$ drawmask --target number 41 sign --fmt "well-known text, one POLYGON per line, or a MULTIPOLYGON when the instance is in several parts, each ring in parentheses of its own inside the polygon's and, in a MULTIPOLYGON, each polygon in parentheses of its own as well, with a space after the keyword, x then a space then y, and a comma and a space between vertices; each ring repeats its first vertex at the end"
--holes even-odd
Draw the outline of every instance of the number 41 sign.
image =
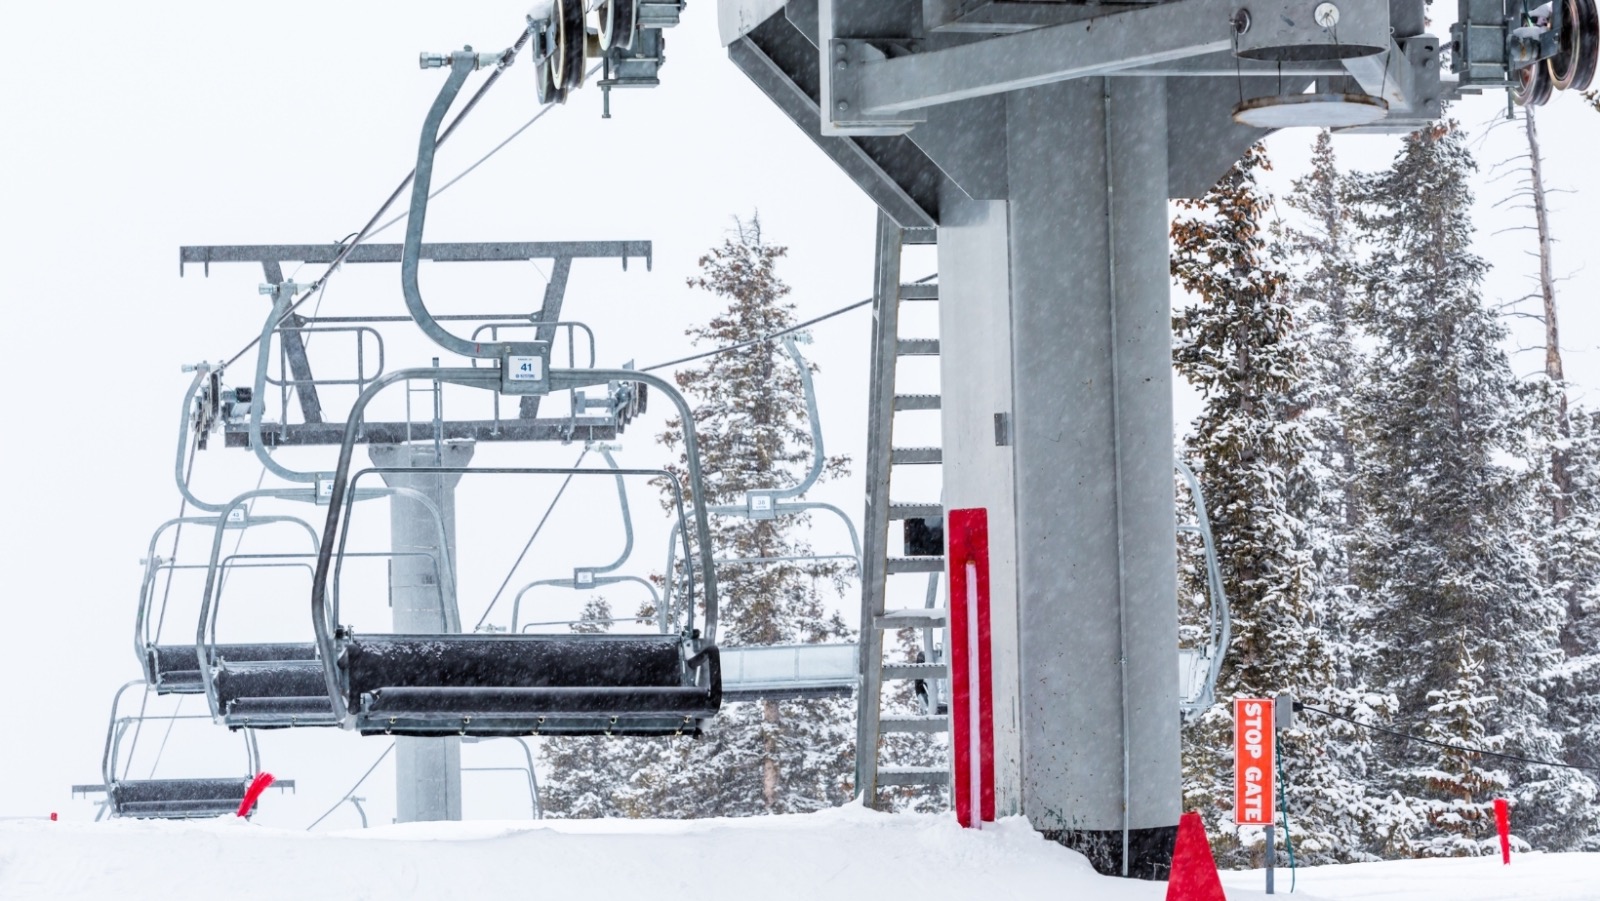
POLYGON ((1235 737, 1235 823, 1240 826, 1272 826, 1275 806, 1275 784, 1274 777, 1275 755, 1274 702, 1270 699, 1236 699, 1234 703, 1235 737))

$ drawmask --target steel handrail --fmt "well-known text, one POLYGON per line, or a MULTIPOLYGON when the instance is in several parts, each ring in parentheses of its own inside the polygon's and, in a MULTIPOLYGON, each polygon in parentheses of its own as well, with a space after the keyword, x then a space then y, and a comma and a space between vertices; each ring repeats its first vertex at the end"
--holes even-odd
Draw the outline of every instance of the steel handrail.
MULTIPOLYGON (((510 631, 514 633, 519 632, 518 627, 521 599, 530 590, 541 587, 556 587, 574 590, 590 590, 608 585, 635 583, 642 585, 649 591, 652 603, 657 609, 660 620, 661 599, 660 594, 649 580, 638 576, 624 575, 620 576, 597 576, 591 584, 579 585, 576 579, 553 579, 537 580, 526 585, 515 594, 513 604, 513 613, 510 631)), ((530 625, 552 625, 585 622, 585 620, 574 620, 530 625)), ((633 617, 637 621, 645 621, 647 618, 633 617)))

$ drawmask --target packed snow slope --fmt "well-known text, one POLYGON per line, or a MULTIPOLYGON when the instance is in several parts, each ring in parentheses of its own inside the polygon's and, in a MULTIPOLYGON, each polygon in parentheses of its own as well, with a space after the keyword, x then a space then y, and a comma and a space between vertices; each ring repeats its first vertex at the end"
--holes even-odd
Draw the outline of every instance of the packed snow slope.
POLYGON ((810 815, 682 821, 615 820, 414 824, 344 832, 312 833, 277 830, 228 819, 180 823, 121 821, 97 824, 39 821, 0 823, 0 899, 168 901, 175 897, 317 901, 417 898, 506 899, 650 899, 656 901, 852 901, 1033 898, 1159 901, 1165 885, 1101 877, 1079 855, 1043 840, 1019 817, 978 832, 960 829, 949 815, 886 815, 850 806, 810 815))
MULTIPOLYGON (((1324 901, 1405 901, 1412 899, 1441 899, 1445 901, 1600 901, 1600 853, 1538 854, 1514 855, 1508 867, 1497 857, 1404 860, 1364 864, 1302 868, 1295 874, 1296 892, 1290 897, 1290 873, 1283 867, 1277 872, 1277 893, 1288 901, 1313 896, 1324 901)), ((1265 875, 1259 871, 1223 872, 1222 879, 1229 898, 1242 897, 1235 889, 1261 890, 1265 875)))
MULTIPOLYGON (((344 901, 372 898, 567 899, 649 898, 653 901, 855 901, 1036 898, 1069 901, 1160 901, 1166 885, 1099 877, 1081 856, 1041 839, 1020 817, 977 831, 959 829, 948 815, 885 815, 852 806, 809 815, 687 821, 571 821, 416 824, 340 832, 312 833, 266 828, 232 818, 184 823, 120 821, 97 824, 35 820, 0 822, 0 899, 161 901, 201 894, 209 898, 344 901)), ((1491 860, 1413 862, 1304 870, 1297 899, 1329 901, 1348 898, 1537 899, 1541 901, 1600 898, 1600 855, 1533 856, 1508 869, 1491 860)), ((1228 898, 1261 900, 1259 874, 1229 874, 1228 898)))

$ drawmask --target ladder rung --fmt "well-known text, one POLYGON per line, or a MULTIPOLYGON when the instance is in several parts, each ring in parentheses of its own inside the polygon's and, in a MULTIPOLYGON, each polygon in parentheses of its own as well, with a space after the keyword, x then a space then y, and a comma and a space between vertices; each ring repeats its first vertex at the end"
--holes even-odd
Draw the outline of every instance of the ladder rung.
POLYGON ((894 396, 893 407, 895 411, 926 410, 936 410, 941 409, 941 396, 936 394, 906 394, 894 396))
POLYGON ((900 299, 913 301, 924 300, 938 300, 939 296, 937 283, 907 283, 899 285, 900 299))
POLYGON ((891 663, 882 665, 882 678, 886 680, 921 680, 948 679, 948 666, 943 663, 891 663))
POLYGON ((902 520, 916 518, 939 518, 943 516, 944 510, 941 504, 893 503, 889 507, 888 516, 889 520, 902 520))
POLYGON ((874 618, 879 629, 890 630, 911 627, 942 627, 947 621, 947 612, 945 608, 905 608, 885 612, 874 618))
POLYGON ((940 343, 938 339, 899 339, 897 343, 897 355, 902 356, 937 356, 940 351, 940 343))
POLYGON ((877 768, 877 783, 881 786, 899 786, 944 785, 948 783, 950 778, 950 771, 945 767, 883 766, 877 768))
POLYGON ((937 447, 900 447, 891 449, 891 463, 896 465, 913 464, 937 464, 942 462, 942 449, 937 447))
POLYGON ((888 557, 885 572, 890 574, 903 573, 942 573, 945 569, 945 558, 941 556, 926 556, 922 557, 888 557))
POLYGON ((887 733, 939 733, 948 731, 948 717, 941 715, 926 715, 924 716, 882 716, 879 721, 880 732, 887 733))

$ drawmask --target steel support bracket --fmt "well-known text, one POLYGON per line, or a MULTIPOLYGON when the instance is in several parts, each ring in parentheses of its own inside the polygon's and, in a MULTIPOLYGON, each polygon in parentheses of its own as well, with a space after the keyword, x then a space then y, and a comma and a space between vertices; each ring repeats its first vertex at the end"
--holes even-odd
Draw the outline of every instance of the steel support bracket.
POLYGON ((1477 93, 1484 87, 1501 88, 1509 86, 1511 69, 1509 58, 1513 32, 1518 22, 1506 13, 1504 0, 1458 0, 1458 21, 1451 26, 1451 71, 1458 76, 1459 83, 1464 92, 1477 93))
POLYGON ((680 22, 683 9, 685 5, 684 0, 639 0, 637 8, 637 27, 642 30, 649 29, 658 29, 677 26, 680 22))
POLYGON ((1440 41, 1436 36, 1424 34, 1393 41, 1388 52, 1381 55, 1344 59, 1344 66, 1367 94, 1385 100, 1390 108, 1385 122, 1417 120, 1417 124, 1438 119, 1441 115, 1440 41))
POLYGON ((886 61, 890 56, 872 41, 863 39, 833 39, 829 41, 827 66, 831 69, 832 103, 827 115, 836 133, 860 136, 902 135, 927 119, 926 113, 919 109, 904 110, 889 114, 873 114, 865 112, 862 91, 861 75, 869 65, 886 61))
POLYGON ((909 112, 931 106, 1167 62, 1231 49, 1239 0, 1179 0, 929 51, 894 56, 857 49, 858 41, 830 41, 827 52, 836 91, 827 115, 854 117, 855 121, 902 122, 909 112), (838 109, 840 100, 848 100, 849 110, 838 109), (848 86, 849 98, 840 93, 842 83, 848 86), (839 62, 849 63, 849 69, 838 69, 839 62), (847 46, 841 55, 838 42, 847 46))

